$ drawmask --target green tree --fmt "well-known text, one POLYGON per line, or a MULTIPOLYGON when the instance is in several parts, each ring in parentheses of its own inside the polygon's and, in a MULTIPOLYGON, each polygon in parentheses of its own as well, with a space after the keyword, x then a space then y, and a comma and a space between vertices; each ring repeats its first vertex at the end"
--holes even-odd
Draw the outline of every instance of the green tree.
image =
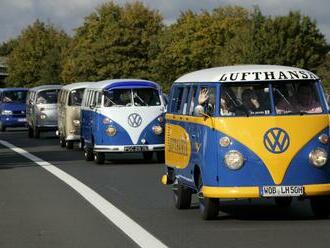
POLYGON ((252 20, 253 24, 251 30, 252 36, 250 60, 251 63, 270 64, 276 64, 294 66, 310 69, 314 69, 322 63, 329 49, 324 35, 318 30, 316 22, 311 20, 308 16, 303 16, 298 12, 290 12, 287 16, 269 17, 263 17, 258 9, 253 16, 252 20))
POLYGON ((17 44, 17 39, 10 39, 9 41, 3 42, 0 46, 0 56, 8 56, 17 44))
POLYGON ((168 27, 159 38, 159 52, 157 58, 152 62, 153 72, 152 77, 158 81, 162 82, 166 91, 172 82, 181 75, 191 71, 209 67, 235 64, 242 63, 243 59, 242 53, 247 53, 247 49, 243 39, 247 34, 249 30, 249 11, 240 7, 227 7, 216 9, 210 13, 205 10, 199 14, 189 11, 182 13, 177 22, 168 27))
POLYGON ((155 37, 157 37, 163 28, 162 18, 158 11, 151 10, 139 2, 128 3, 122 7, 113 2, 109 2, 100 6, 94 13, 85 18, 84 24, 76 30, 72 43, 66 52, 67 56, 65 60, 62 76, 65 82, 76 81, 93 81, 111 78, 126 78, 131 77, 144 78, 148 78, 151 70, 149 61, 152 59, 153 54, 155 37))
POLYGON ((40 84, 61 83, 61 79, 59 76, 62 69, 61 63, 62 59, 62 52, 69 42, 69 37, 64 32, 57 29, 52 25, 48 25, 38 20, 26 28, 17 39, 17 43, 12 50, 8 57, 8 71, 9 75, 7 79, 7 86, 21 86, 30 87, 40 85, 40 84))

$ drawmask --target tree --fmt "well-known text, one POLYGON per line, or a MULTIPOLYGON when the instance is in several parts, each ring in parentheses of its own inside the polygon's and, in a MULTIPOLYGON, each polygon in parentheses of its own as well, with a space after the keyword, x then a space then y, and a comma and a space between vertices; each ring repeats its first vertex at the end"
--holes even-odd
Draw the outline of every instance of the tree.
POLYGON ((42 84, 61 83, 61 79, 59 76, 62 69, 61 63, 62 59, 62 50, 68 45, 69 37, 64 32, 57 29, 52 25, 48 25, 38 20, 26 28, 17 39, 17 42, 8 57, 8 71, 9 75, 6 80, 8 86, 21 86, 30 87, 42 84))
POLYGON ((100 6, 94 13, 85 18, 84 24, 76 30, 72 43, 66 52, 67 56, 65 60, 62 76, 65 82, 82 81, 93 81, 102 80, 110 78, 127 78, 131 77, 144 78, 148 78, 150 73, 150 63, 155 37, 157 37, 163 28, 162 18, 158 12, 149 9, 139 2, 128 3, 122 7, 113 2, 109 2, 100 6))
POLYGON ((17 44, 17 40, 15 39, 10 39, 9 41, 5 42, 3 42, 0 46, 0 56, 8 56, 17 44))

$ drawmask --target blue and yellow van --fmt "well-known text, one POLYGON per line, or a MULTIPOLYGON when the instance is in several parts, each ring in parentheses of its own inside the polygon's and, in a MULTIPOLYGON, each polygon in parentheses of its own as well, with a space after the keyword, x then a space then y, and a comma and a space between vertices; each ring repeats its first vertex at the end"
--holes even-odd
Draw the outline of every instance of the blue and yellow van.
POLYGON ((81 108, 81 131, 82 147, 84 147, 84 154, 87 161, 92 160, 99 164, 105 163, 105 154, 138 152, 143 154, 144 159, 149 160, 153 158, 155 152, 159 161, 164 161, 164 117, 165 105, 160 86, 156 83, 151 81, 135 79, 114 79, 91 83, 86 87, 83 98, 81 108))
POLYGON ((5 131, 7 127, 26 127, 26 102, 25 104, 28 89, 22 88, 4 88, 0 90, 0 131, 5 131))
POLYGON ((248 65, 206 69, 187 74, 176 80, 171 89, 166 117, 165 134, 165 162, 168 173, 162 177, 163 184, 173 184, 175 206, 179 209, 190 208, 192 193, 198 193, 201 214, 204 219, 214 219, 218 214, 219 199, 264 198, 274 198, 276 203, 281 206, 289 206, 293 197, 310 200, 313 213, 320 218, 329 216, 330 200, 330 165, 328 161, 329 141, 329 110, 319 77, 307 70, 291 67, 263 65, 248 65))

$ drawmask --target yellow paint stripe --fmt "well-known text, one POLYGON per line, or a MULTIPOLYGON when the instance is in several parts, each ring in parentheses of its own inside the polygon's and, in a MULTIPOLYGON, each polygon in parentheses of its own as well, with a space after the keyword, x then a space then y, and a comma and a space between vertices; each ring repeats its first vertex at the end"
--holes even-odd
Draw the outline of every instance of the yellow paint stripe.
POLYGON ((330 195, 330 184, 315 184, 311 185, 305 185, 304 187, 305 195, 309 196, 326 195, 330 195))

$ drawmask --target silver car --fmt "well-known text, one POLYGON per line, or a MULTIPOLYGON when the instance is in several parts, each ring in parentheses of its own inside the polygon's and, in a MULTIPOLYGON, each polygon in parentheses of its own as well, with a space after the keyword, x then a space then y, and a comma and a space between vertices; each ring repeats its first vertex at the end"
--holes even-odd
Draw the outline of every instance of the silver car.
POLYGON ((57 130, 57 124, 58 126, 57 117, 57 102, 58 94, 59 90, 64 86, 60 85, 44 85, 29 89, 27 97, 27 107, 26 114, 28 129, 28 135, 31 139, 32 137, 39 138, 40 136, 40 132, 45 131, 57 130))
POLYGON ((81 104, 85 88, 91 83, 85 82, 76 83, 65 85, 60 91, 58 97, 58 133, 61 147, 67 147, 68 149, 72 149, 75 142, 80 142, 80 112, 81 104))

